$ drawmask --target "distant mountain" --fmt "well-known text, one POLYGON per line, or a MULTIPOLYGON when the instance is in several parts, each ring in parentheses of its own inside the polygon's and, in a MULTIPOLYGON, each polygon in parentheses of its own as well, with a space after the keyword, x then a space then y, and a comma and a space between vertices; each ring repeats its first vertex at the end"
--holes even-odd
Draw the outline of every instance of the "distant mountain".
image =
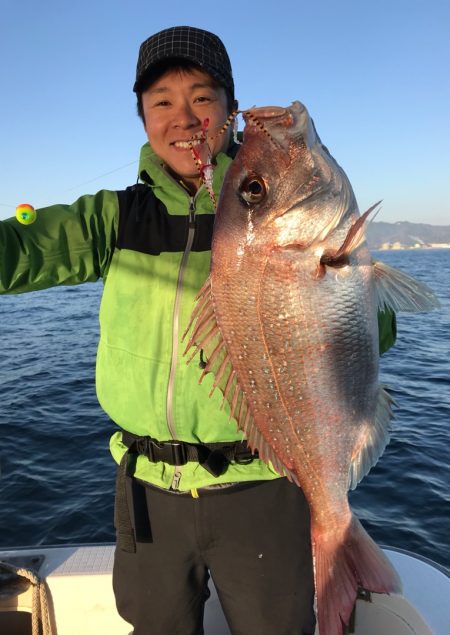
POLYGON ((450 225, 446 226, 437 226, 425 224, 405 222, 388 223, 384 222, 373 222, 368 224, 367 238, 370 249, 374 250, 381 249, 402 249, 443 247, 450 248, 450 225))

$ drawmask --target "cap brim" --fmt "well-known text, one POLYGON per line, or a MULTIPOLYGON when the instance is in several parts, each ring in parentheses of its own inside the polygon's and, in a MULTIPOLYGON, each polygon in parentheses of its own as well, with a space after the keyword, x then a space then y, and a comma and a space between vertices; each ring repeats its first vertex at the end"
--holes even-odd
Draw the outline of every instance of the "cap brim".
POLYGON ((171 59, 176 60, 185 60, 191 62, 193 65, 206 72, 221 86, 234 93, 234 90, 223 81, 223 78, 218 76, 216 70, 199 62, 195 57, 185 54, 176 54, 178 55, 169 54, 167 55, 163 55, 152 62, 135 82, 133 88, 134 93, 141 92, 142 86, 145 82, 146 77, 150 74, 151 70, 160 63, 171 59))

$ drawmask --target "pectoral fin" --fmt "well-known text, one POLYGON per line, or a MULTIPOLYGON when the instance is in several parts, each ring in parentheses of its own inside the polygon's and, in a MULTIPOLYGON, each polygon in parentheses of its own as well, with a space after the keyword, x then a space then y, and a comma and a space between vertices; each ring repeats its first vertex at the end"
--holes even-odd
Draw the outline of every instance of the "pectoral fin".
POLYGON ((387 307, 397 311, 412 312, 429 311, 440 307, 440 304, 433 292, 428 286, 409 275, 382 262, 376 261, 373 264, 377 298, 377 308, 383 310, 387 307))
POLYGON ((349 229, 345 238, 339 249, 335 250, 325 249, 320 259, 318 277, 324 273, 324 266, 337 268, 348 265, 350 261, 350 256, 365 242, 366 222, 370 214, 377 209, 381 200, 371 207, 354 222, 349 229))

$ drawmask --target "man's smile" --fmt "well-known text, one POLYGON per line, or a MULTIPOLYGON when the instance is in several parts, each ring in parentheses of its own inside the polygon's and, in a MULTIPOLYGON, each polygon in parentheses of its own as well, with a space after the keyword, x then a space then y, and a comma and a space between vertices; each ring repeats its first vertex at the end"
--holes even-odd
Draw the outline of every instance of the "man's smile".
POLYGON ((171 142, 170 146, 171 145, 177 148, 185 149, 189 149, 194 146, 197 146, 203 143, 203 139, 189 139, 188 141, 180 140, 171 142))

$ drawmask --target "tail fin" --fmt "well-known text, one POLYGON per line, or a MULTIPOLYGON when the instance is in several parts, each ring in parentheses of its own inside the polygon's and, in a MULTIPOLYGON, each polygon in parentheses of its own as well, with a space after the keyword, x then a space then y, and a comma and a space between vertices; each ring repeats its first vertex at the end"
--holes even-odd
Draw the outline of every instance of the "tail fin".
POLYGON ((344 623, 347 626, 356 600, 358 587, 371 591, 381 593, 401 593, 401 583, 398 575, 385 555, 370 537, 356 518, 352 516, 352 520, 343 540, 337 544, 334 539, 322 540, 320 534, 316 537, 313 530, 317 613, 320 635, 342 635, 344 623))

